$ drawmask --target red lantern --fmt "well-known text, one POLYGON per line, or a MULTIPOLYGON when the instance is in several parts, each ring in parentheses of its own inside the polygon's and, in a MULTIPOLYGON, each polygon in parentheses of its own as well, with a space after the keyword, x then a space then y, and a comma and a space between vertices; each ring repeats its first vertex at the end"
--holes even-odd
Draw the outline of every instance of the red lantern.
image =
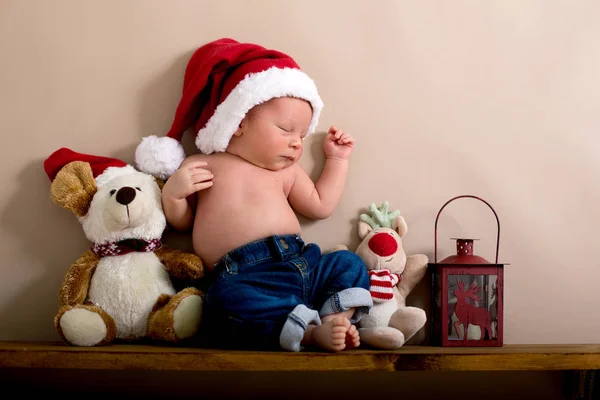
POLYGON ((453 346, 473 347, 478 346, 503 346, 503 266, 509 264, 498 264, 498 258, 500 227, 498 216, 490 204, 481 198, 470 195, 461 195, 448 200, 438 212, 435 222, 435 244, 434 263, 429 263, 429 267, 432 271, 431 332, 432 344, 446 347, 453 346), (484 202, 494 213, 498 225, 495 263, 491 263, 482 257, 474 255, 474 239, 466 238, 453 238, 456 242, 456 255, 450 256, 437 263, 437 226, 439 217, 443 209, 451 202, 460 198, 473 198, 484 202))

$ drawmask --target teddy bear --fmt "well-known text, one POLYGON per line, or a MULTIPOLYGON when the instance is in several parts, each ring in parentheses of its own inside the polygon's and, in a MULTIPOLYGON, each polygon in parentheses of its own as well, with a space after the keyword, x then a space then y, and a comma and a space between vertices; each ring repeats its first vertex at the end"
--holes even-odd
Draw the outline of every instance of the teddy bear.
POLYGON ((429 258, 424 254, 405 255, 402 240, 409 229, 399 210, 389 211, 389 204, 386 200, 378 209, 374 203, 369 206, 370 214, 361 214, 358 224, 358 236, 362 240, 355 252, 364 262, 369 272, 371 294, 373 301, 373 306, 368 315, 363 316, 358 325, 361 342, 371 347, 383 349, 398 349, 425 325, 427 318, 424 310, 416 307, 406 306, 406 298, 425 275, 429 258))
POLYGON ((59 310, 54 319, 54 325, 62 339, 74 346, 93 346, 106 345, 118 340, 130 341, 146 338, 159 341, 175 343, 195 335, 201 322, 205 295, 193 285, 177 292, 174 287, 174 278, 193 281, 204 277, 202 260, 196 255, 169 248, 160 242, 167 225, 161 202, 162 181, 118 159, 74 152, 63 147, 51 154, 44 162, 44 168, 51 182, 50 195, 53 202, 74 214, 82 226, 85 235, 92 244, 91 248, 75 261, 66 272, 59 294, 59 310))

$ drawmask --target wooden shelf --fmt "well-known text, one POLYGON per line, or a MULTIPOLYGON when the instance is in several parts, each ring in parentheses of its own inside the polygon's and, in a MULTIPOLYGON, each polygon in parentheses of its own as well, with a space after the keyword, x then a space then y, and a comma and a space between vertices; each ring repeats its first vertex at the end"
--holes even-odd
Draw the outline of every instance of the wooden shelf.
POLYGON ((296 353, 276 352, 235 351, 189 347, 177 347, 135 344, 118 344, 102 347, 75 347, 53 342, 0 342, 0 368, 85 369, 123 370, 216 371, 457 371, 562 370, 589 370, 600 369, 600 345, 508 345, 498 348, 448 348, 421 346, 407 346, 395 351, 354 349, 333 354, 322 352, 302 352, 296 353))

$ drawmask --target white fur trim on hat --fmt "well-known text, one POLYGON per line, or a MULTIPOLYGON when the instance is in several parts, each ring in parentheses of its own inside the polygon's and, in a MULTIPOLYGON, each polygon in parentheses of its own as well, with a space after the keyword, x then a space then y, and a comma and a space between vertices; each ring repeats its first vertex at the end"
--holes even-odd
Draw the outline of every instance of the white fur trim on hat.
POLYGON ((119 167, 114 166, 106 168, 102 173, 95 178, 96 184, 98 186, 102 186, 106 184, 115 178, 119 176, 125 175, 137 172, 133 166, 129 165, 125 165, 127 166, 119 167))
POLYGON ((180 142, 173 138, 167 136, 163 137, 158 137, 154 135, 152 136, 144 137, 139 145, 137 146, 134 158, 137 168, 141 171, 147 173, 165 180, 178 169, 185 159, 185 152, 180 142))
POLYGON ((203 128, 198 131, 195 142, 198 149, 205 154, 225 151, 230 140, 248 111, 255 106, 274 98, 287 96, 299 98, 310 102, 313 110, 312 119, 307 134, 313 133, 315 131, 323 104, 313 80, 301 70, 292 68, 278 68, 274 67, 261 72, 249 74, 235 87, 227 97, 216 109, 212 116, 203 128))

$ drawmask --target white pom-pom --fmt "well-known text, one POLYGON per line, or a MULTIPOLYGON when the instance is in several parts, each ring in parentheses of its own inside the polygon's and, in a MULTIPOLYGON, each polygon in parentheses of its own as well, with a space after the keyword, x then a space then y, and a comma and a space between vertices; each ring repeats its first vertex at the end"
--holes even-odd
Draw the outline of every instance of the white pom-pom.
POLYGON ((153 136, 144 137, 138 146, 135 153, 135 160, 136 166, 140 171, 145 172, 165 180, 176 171, 183 162, 185 158, 185 152, 180 142, 170 137, 159 137, 153 136))

